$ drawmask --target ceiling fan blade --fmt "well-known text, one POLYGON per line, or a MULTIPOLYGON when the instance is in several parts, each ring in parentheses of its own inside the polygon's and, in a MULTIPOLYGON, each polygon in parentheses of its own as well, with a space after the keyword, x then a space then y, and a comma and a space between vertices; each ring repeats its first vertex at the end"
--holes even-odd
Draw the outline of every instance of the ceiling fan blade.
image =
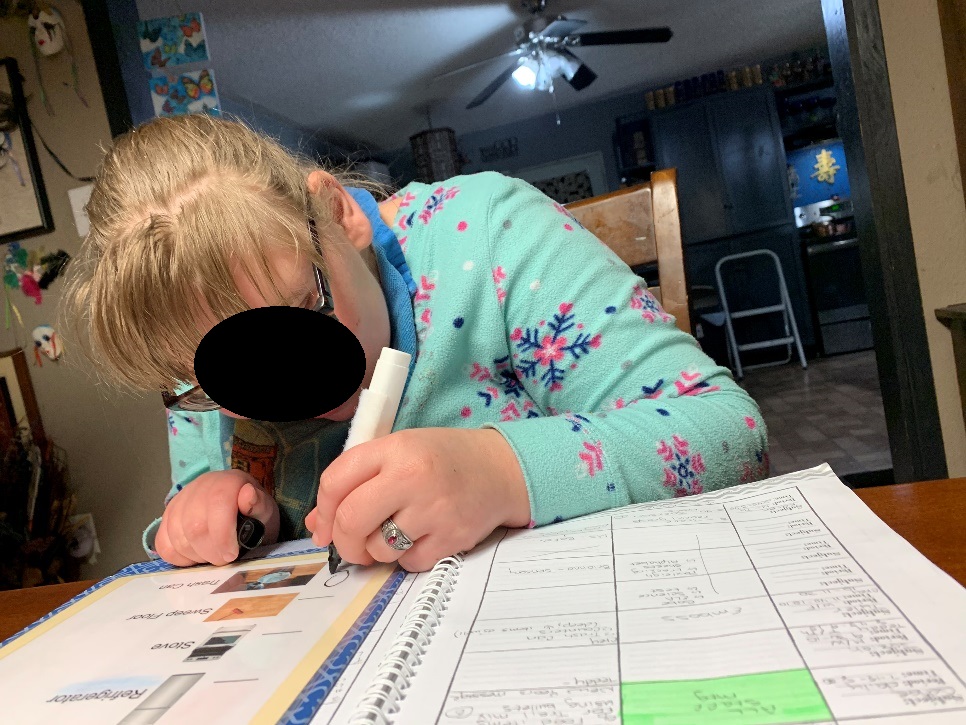
POLYGON ((477 107, 483 103, 491 96, 511 77, 513 73, 518 67, 518 63, 514 63, 504 71, 476 96, 466 107, 467 110, 477 107))
POLYGON ((459 68, 437 75, 432 79, 435 81, 473 69, 503 58, 518 56, 524 53, 523 49, 518 48, 511 51, 463 66, 459 68))
POLYGON ((663 43, 669 41, 673 35, 672 31, 667 27, 650 28, 582 33, 570 36, 570 39, 575 40, 577 45, 582 46, 634 44, 647 43, 663 43))
POLYGON ((580 65, 571 78, 565 80, 577 91, 584 89, 588 86, 598 77, 596 73, 589 68, 583 61, 574 54, 565 48, 558 48, 557 52, 571 59, 580 65))
POLYGON ((551 22, 541 31, 537 33, 537 37, 552 37, 563 38, 573 34, 587 23, 583 20, 574 20, 565 18, 561 16, 551 22))

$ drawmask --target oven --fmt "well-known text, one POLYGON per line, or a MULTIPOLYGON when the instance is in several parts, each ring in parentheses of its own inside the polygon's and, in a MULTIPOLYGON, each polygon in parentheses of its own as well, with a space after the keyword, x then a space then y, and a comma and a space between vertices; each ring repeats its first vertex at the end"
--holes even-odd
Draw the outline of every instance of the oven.
POLYGON ((873 347, 872 330, 862 274, 859 240, 856 234, 851 203, 846 200, 832 200, 796 209, 796 219, 800 228, 805 271, 815 327, 821 352, 826 356, 869 349, 873 347))

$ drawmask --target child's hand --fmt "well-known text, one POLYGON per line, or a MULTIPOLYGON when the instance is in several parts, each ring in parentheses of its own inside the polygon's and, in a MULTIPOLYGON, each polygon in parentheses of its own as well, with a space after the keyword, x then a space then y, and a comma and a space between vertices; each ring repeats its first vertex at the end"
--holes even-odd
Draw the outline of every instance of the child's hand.
POLYGON ((516 456, 500 433, 491 429, 480 430, 430 428, 406 430, 354 447, 332 462, 321 476, 317 508, 305 518, 316 544, 323 547, 333 540, 343 559, 358 564, 399 561, 408 571, 429 570, 440 558, 472 548, 499 526, 525 526, 530 520, 529 496, 516 456), (385 544, 380 525, 389 517, 415 544, 407 551, 397 551, 385 544))
POLYGON ((278 536, 279 516, 277 504, 248 473, 236 470, 204 473, 187 486, 168 503, 155 539, 155 550, 166 561, 178 567, 207 562, 220 566, 235 560, 239 554, 236 529, 238 512, 253 517, 265 524, 263 543, 273 543, 278 536))

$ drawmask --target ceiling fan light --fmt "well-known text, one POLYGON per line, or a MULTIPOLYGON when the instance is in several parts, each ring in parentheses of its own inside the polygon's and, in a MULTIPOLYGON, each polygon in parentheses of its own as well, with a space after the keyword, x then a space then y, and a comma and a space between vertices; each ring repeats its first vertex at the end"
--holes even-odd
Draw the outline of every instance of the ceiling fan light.
POLYGON ((537 70, 531 67, 532 61, 526 59, 516 68, 512 74, 513 79, 522 87, 533 90, 535 88, 537 79, 537 70))

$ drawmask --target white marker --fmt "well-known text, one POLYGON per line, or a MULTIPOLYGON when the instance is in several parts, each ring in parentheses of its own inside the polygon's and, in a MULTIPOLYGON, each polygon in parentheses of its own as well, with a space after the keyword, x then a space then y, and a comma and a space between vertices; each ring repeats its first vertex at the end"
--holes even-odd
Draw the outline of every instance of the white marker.
MULTIPOLYGON (((355 446, 389 434, 392 429, 402 396, 408 375, 411 358, 410 354, 390 348, 384 347, 377 362, 369 387, 361 392, 357 409, 350 424, 350 428, 343 452, 355 446)), ((341 558, 331 542, 328 547, 330 574, 334 574, 341 562, 341 558)))
POLYGON ((344 447, 345 451, 355 446, 389 434, 394 423, 408 375, 411 356, 407 353, 384 347, 378 360, 369 387, 361 392, 357 409, 353 417, 347 439, 344 447))

